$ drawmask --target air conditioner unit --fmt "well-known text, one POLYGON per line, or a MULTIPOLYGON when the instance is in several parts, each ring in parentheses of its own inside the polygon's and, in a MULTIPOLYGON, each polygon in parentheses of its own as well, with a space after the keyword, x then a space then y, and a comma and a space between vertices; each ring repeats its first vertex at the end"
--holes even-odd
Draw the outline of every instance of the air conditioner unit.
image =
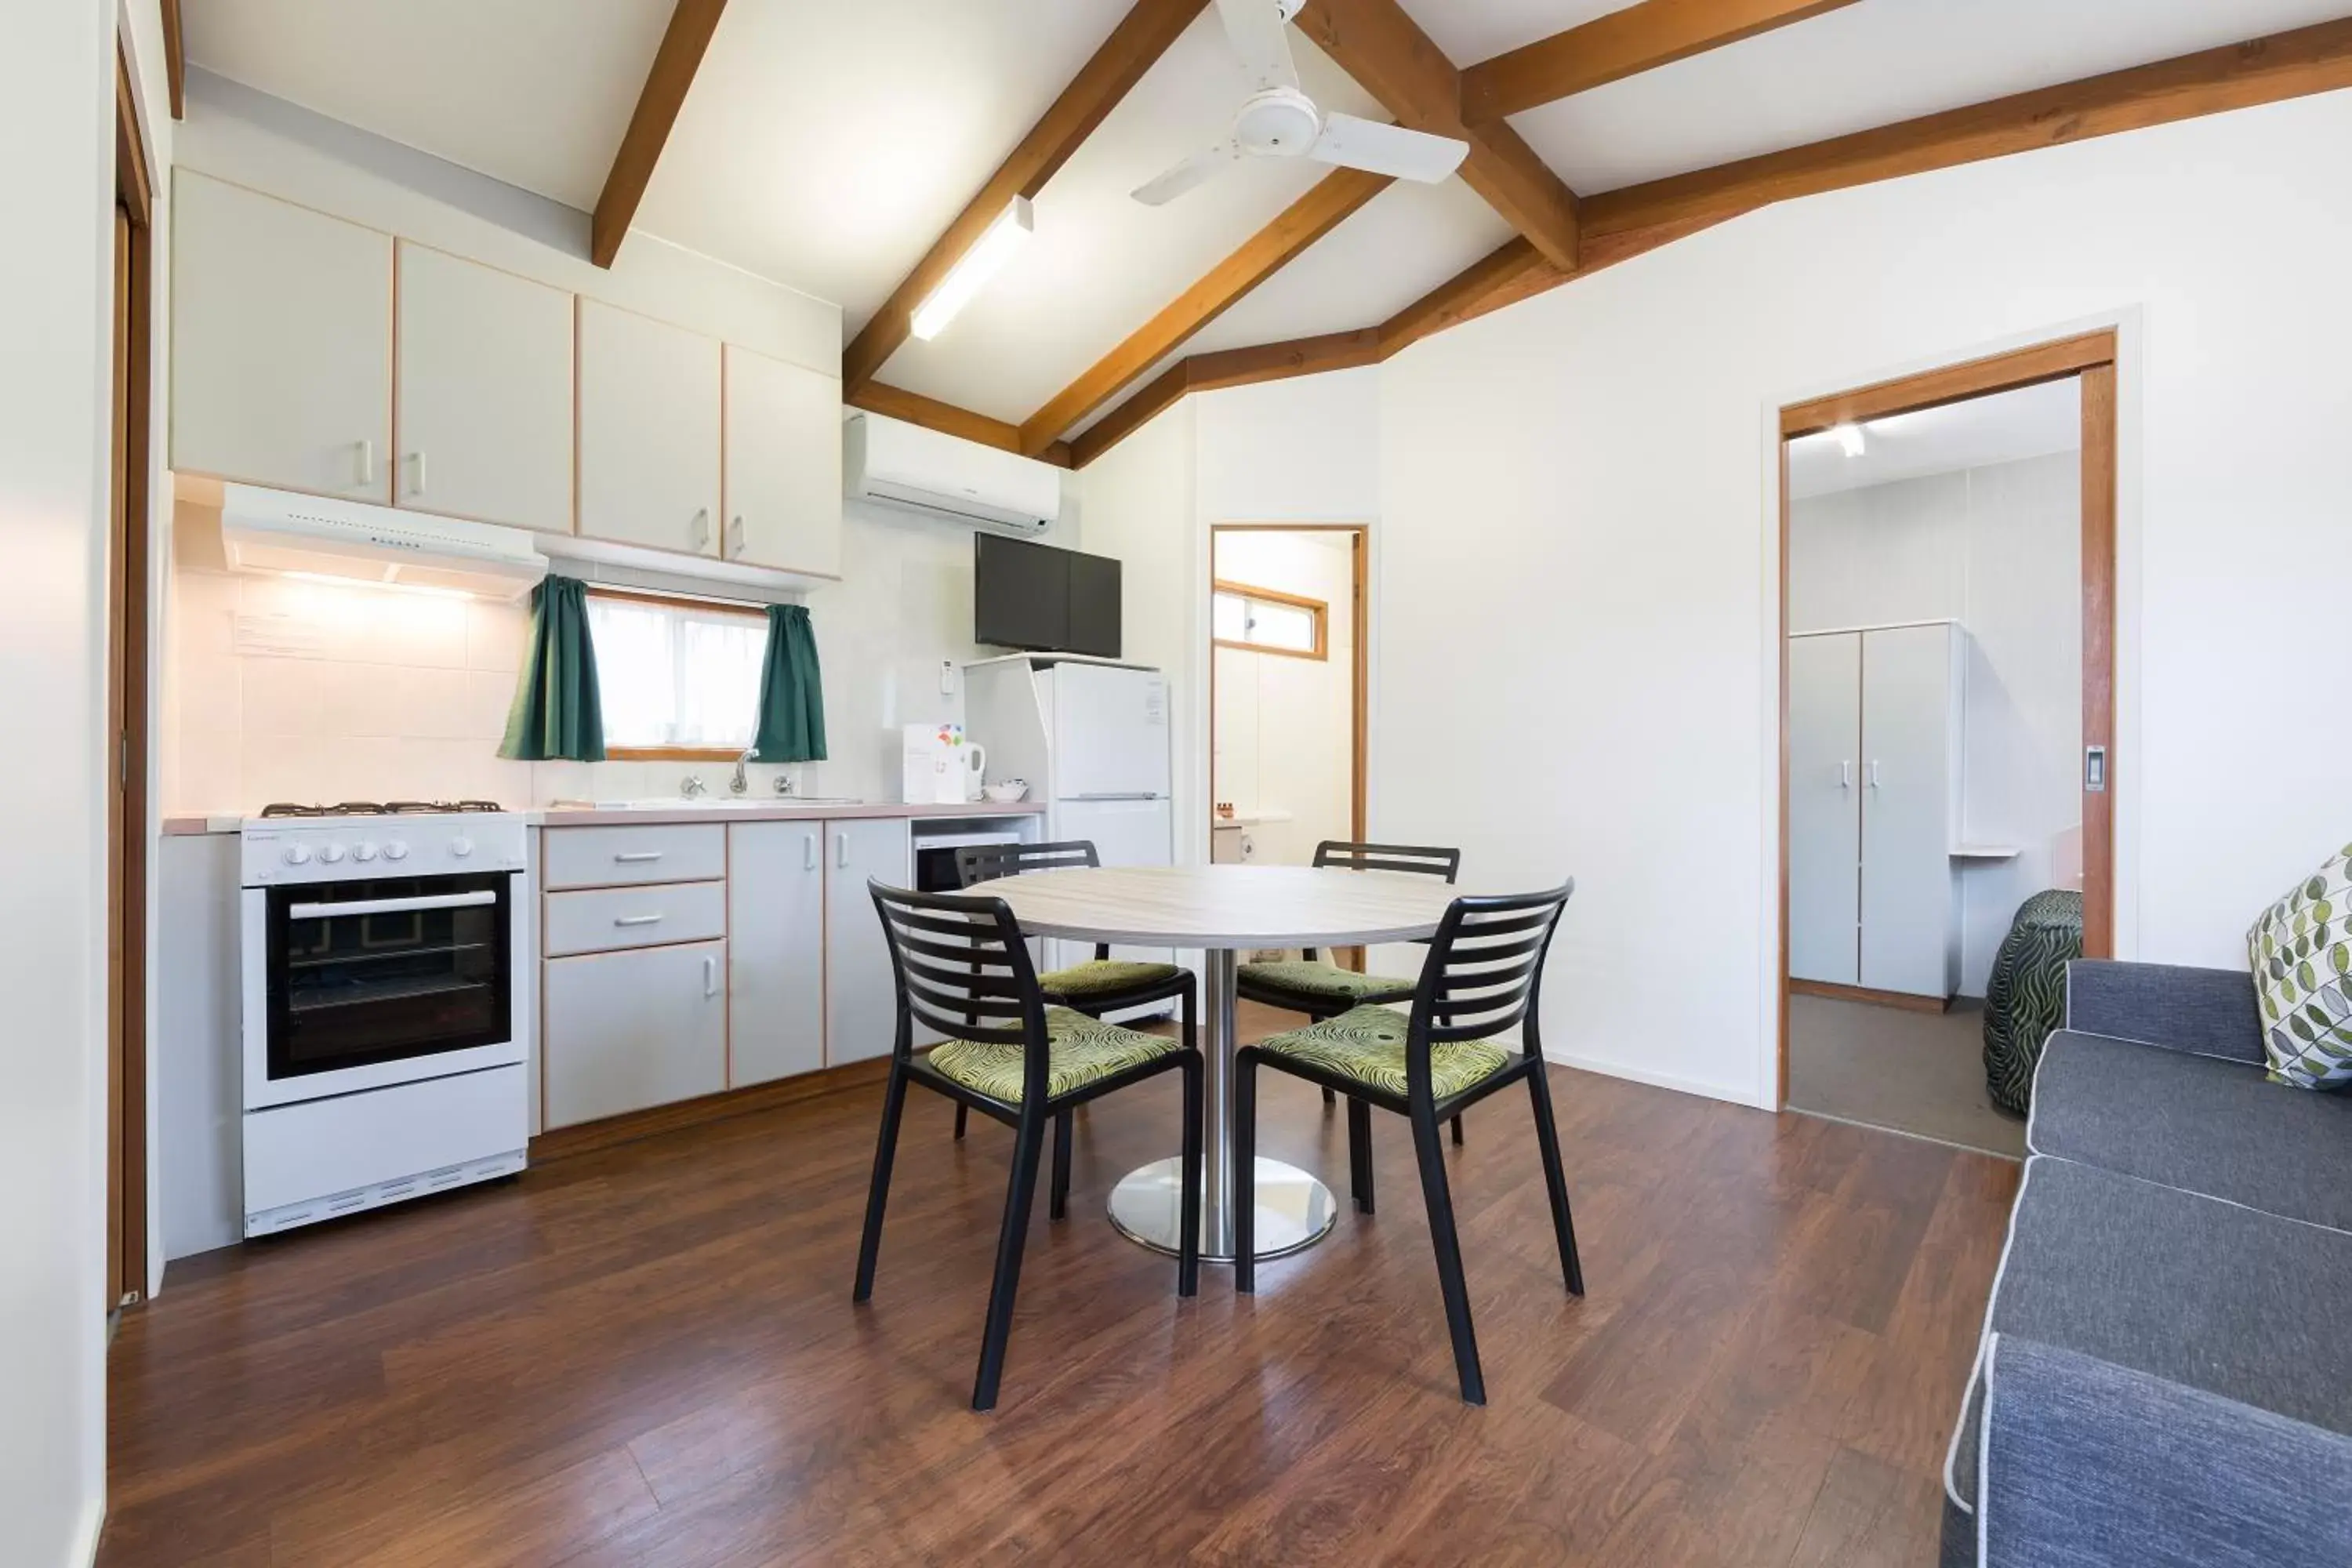
POLYGON ((544 576, 549 564, 528 531, 332 499, 298 495, 233 483, 222 485, 221 532, 226 559, 231 568, 517 600, 544 576))
POLYGON ((1051 465, 896 419, 863 413, 853 416, 845 424, 845 494, 852 500, 874 501, 908 509, 936 518, 1024 534, 1044 531, 1059 515, 1062 471, 1051 465))

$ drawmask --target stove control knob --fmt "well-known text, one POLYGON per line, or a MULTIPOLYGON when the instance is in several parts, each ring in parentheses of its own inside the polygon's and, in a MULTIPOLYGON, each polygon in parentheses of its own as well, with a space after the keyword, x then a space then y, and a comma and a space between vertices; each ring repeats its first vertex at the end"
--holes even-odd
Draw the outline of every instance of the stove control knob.
POLYGON ((469 857, 473 852, 475 847, 471 839, 462 837, 451 839, 448 846, 449 851, 453 858, 463 858, 469 857))
POLYGON ((382 850, 383 858, 388 861, 395 862, 404 859, 408 853, 408 847, 403 843, 395 841, 385 844, 382 850))
POLYGON ((354 861, 366 862, 373 860, 378 853, 376 846, 364 841, 352 847, 352 857, 354 861))
POLYGON ((311 850, 305 845, 297 843, 287 846, 283 852, 283 858, 287 864, 298 866, 309 862, 311 858, 311 850))
POLYGON ((344 858, 345 851, 342 846, 330 842, 320 848, 318 858, 322 863, 331 864, 338 863, 344 858))

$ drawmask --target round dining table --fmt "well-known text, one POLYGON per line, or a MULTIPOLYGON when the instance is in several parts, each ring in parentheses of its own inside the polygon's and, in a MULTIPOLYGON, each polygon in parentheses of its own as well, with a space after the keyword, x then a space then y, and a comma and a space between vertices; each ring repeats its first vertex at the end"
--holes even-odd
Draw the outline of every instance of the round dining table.
MULTIPOLYGON (((988 883, 982 891, 1003 899, 1026 934, 1083 942, 1202 951, 1206 1104, 1201 1258, 1228 1263, 1234 1257, 1233 1139, 1237 954, 1262 949, 1343 947, 1424 939, 1434 933, 1457 889, 1436 878, 1393 872, 1290 867, 1213 865, 1187 867, 1073 868, 1026 874, 988 883)), ((1255 1255, 1262 1258, 1295 1252, 1320 1239, 1336 1222, 1337 1205, 1331 1191, 1307 1171, 1261 1155, 1255 1162, 1255 1255)), ((1115 1187, 1108 1205, 1113 1224, 1129 1238, 1166 1253, 1177 1251, 1181 1162, 1173 1154, 1129 1172, 1115 1187)))

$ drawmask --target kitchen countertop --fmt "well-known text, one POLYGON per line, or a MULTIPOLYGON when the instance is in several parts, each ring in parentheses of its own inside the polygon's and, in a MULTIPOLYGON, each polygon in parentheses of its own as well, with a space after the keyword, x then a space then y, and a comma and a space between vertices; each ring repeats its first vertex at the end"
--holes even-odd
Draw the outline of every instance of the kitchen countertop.
MULTIPOLYGON (((680 805, 676 807, 636 807, 551 806, 508 813, 530 826, 579 826, 675 824, 714 821, 812 820, 848 818, 954 818, 1043 815, 1045 805, 1033 799, 1013 803, 797 803, 784 796, 737 804, 732 801, 709 805, 680 805)), ((238 832, 247 820, 244 815, 189 816, 164 817, 161 830, 167 836, 238 832)), ((298 825, 304 819, 288 818, 289 825, 298 825)))

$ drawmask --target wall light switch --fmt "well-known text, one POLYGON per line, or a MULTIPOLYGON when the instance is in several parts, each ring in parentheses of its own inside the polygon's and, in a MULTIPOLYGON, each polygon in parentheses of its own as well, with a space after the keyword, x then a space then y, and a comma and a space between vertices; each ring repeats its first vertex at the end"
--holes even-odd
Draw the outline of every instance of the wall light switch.
POLYGON ((953 695, 956 689, 956 670, 953 661, 944 659, 940 661, 940 692, 943 695, 953 695))

